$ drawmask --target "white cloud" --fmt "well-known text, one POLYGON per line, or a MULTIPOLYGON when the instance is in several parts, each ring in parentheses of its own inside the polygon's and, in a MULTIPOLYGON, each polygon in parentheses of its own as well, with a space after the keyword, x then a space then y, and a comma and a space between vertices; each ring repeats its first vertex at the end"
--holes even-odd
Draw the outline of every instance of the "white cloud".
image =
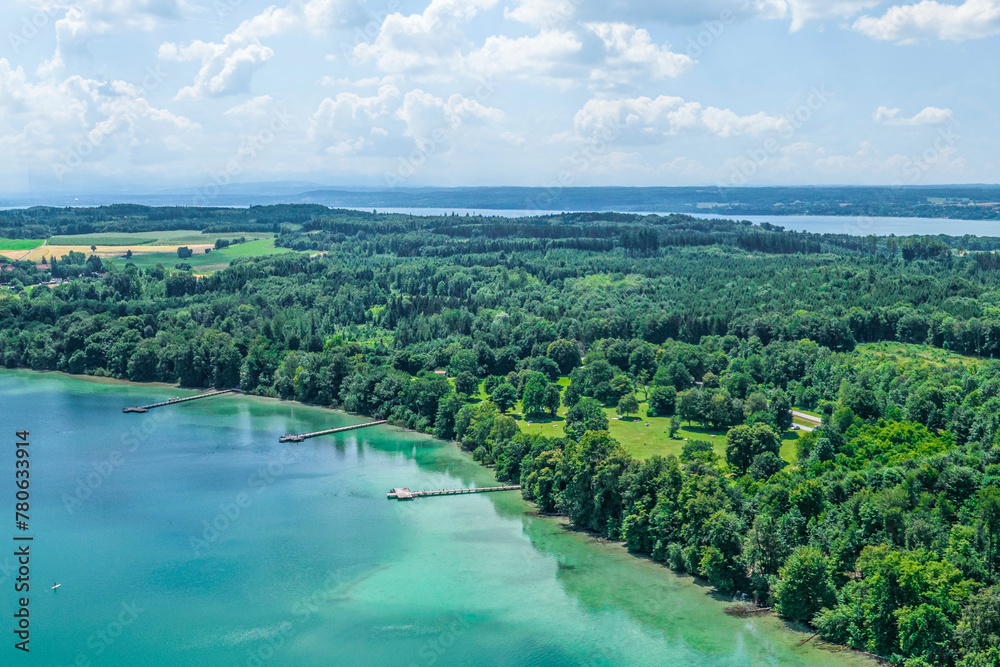
POLYGON ((362 42, 355 47, 354 56, 357 62, 374 62, 381 71, 396 73, 407 72, 424 75, 434 78, 448 78, 462 67, 462 48, 466 41, 465 34, 459 29, 459 24, 472 19, 479 11, 491 8, 498 0, 432 0, 424 12, 407 16, 399 13, 391 14, 383 21, 378 35, 372 43, 362 42))
POLYGON ((791 30, 795 32, 805 26, 808 22, 836 18, 848 18, 856 15, 862 11, 877 6, 883 0, 786 0, 792 16, 791 30))
POLYGON ((953 112, 947 108, 927 107, 911 118, 899 117, 900 109, 880 106, 873 115, 874 121, 890 125, 911 126, 932 125, 941 124, 952 120, 953 112))
POLYGON ((681 98, 662 96, 655 99, 647 97, 613 100, 596 98, 589 101, 575 116, 574 127, 581 136, 601 136, 625 143, 645 143, 663 141, 667 136, 683 134, 707 134, 725 138, 746 135, 755 135, 770 131, 789 131, 789 122, 781 116, 771 116, 762 112, 747 116, 741 116, 731 110, 703 106, 696 102, 687 102, 681 98))
POLYGON ((455 93, 446 100, 420 89, 412 90, 403 95, 396 86, 388 85, 381 87, 376 95, 365 97, 352 92, 341 92, 336 97, 324 99, 313 116, 309 133, 310 139, 328 154, 341 157, 358 154, 397 155, 408 151, 421 142, 450 143, 450 139, 460 130, 499 123, 504 120, 504 112, 455 93))
POLYGON ((603 41, 608 54, 605 67, 596 69, 591 74, 592 79, 611 85, 627 84, 637 77, 644 81, 676 77, 690 69, 696 63, 690 56, 672 52, 668 47, 655 44, 647 30, 620 23, 597 23, 586 26, 603 41))
POLYGON ((54 76, 65 67, 65 55, 75 53, 86 53, 88 40, 95 36, 100 36, 117 29, 151 31, 165 20, 176 20, 181 18, 181 12, 186 6, 183 0, 79 0, 71 4, 60 4, 38 0, 34 3, 47 16, 64 9, 63 16, 55 21, 56 47, 53 56, 39 65, 37 71, 42 77, 54 76))
POLYGON ((201 60, 201 66, 192 84, 181 89, 177 95, 177 99, 197 99, 248 92, 253 73, 274 56, 274 50, 260 43, 260 39, 304 29, 317 35, 334 25, 346 25, 358 19, 360 10, 355 0, 293 0, 283 8, 271 6, 252 18, 243 22, 219 43, 199 41, 184 45, 168 42, 160 45, 159 56, 164 59, 179 61, 201 60))
POLYGON ((274 51, 256 41, 246 41, 234 32, 225 37, 222 43, 196 41, 179 47, 172 43, 161 44, 158 57, 168 60, 182 61, 201 60, 201 66, 192 85, 179 89, 176 99, 197 99, 243 93, 249 90, 252 74, 274 55, 274 51))
POLYGON ((468 64, 472 70, 484 76, 511 75, 531 78, 552 75, 559 66, 563 65, 583 48, 583 44, 573 32, 559 30, 544 30, 537 35, 517 38, 500 35, 490 36, 481 48, 468 55, 468 64))
POLYGON ((266 115, 273 103, 273 98, 269 95, 262 95, 250 99, 245 102, 231 108, 224 112, 225 116, 244 117, 250 116, 253 117, 266 115))
POLYGON ((75 39, 93 35, 103 34, 116 28, 123 27, 148 31, 154 28, 164 19, 179 19, 185 4, 180 0, 78 0, 67 7, 65 16, 56 22, 57 30, 61 39, 75 39))
POLYGON ((931 0, 927 0, 913 5, 899 5, 891 7, 881 17, 863 16, 856 20, 852 28, 876 40, 910 43, 926 39, 961 41, 988 37, 1000 34, 1000 0, 967 0, 960 5, 944 4, 931 0))
POLYGON ((504 13, 506 18, 539 28, 556 26, 569 20, 576 14, 576 3, 572 0, 519 0, 518 6, 514 8, 505 8, 504 13))
POLYGON ((200 124, 152 105, 146 98, 157 83, 150 79, 149 90, 121 81, 99 81, 74 75, 59 81, 47 80, 31 81, 21 67, 13 68, 6 59, 0 58, 0 153, 18 159, 37 173, 61 178, 84 164, 97 172, 127 171, 155 161, 168 162, 171 154, 189 152, 200 130, 200 124))
MULTIPOLYGON (((647 0, 569 0, 564 4, 573 4, 576 8, 575 14, 585 21, 656 22, 674 25, 697 25, 703 22, 724 19, 728 21, 737 21, 755 17, 769 19, 782 18, 787 14, 788 8, 785 0, 672 0, 668 2, 651 2, 647 0)), ((540 21, 546 17, 555 17, 560 20, 563 15, 560 0, 520 0, 517 10, 519 16, 535 19, 534 25, 552 25, 540 21)), ((509 17, 514 18, 514 12, 510 12, 509 17)))

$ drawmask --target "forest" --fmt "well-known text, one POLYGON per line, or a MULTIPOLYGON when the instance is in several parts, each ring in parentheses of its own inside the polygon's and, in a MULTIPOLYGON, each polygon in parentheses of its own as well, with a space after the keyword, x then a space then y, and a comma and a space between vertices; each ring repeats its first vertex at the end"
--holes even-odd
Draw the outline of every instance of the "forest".
POLYGON ((222 388, 340 408, 453 440, 505 482, 518 483, 540 512, 563 515, 577 528, 611 540, 680 572, 702 577, 723 594, 746 598, 835 642, 908 666, 1000 667, 1000 237, 857 237, 786 232, 779 226, 672 216, 588 213, 516 219, 468 216, 421 217, 291 206, 238 209, 155 209, 127 206, 96 209, 34 209, 0 212, 0 236, 42 239, 54 234, 190 229, 211 232, 276 232, 278 245, 300 252, 235 259, 229 267, 206 276, 169 266, 141 269, 127 261, 71 256, 45 267, 5 259, 0 272, 0 358, 5 366, 222 388), (671 430, 695 423, 725 433, 724 455, 699 441, 685 441, 678 456, 635 457, 610 435, 607 407, 635 415, 641 398, 649 414, 671 418, 671 430), (792 461, 778 455, 794 408, 818 414, 822 425, 799 436, 792 461), (516 410, 528 419, 564 414, 563 434, 552 438, 522 431, 516 410), (940 352, 925 358, 871 353, 873 342, 940 352), (42 285, 57 273, 60 284, 42 285))

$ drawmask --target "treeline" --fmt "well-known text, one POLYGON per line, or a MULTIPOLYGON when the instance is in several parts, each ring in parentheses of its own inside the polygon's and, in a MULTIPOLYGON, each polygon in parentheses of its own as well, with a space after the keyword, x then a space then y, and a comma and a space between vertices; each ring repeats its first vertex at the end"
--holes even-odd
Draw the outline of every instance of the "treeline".
POLYGON ((490 402, 464 406, 456 416, 456 437, 477 459, 495 466, 499 480, 522 485, 524 495, 543 511, 566 514, 577 527, 613 539, 676 570, 703 576, 722 592, 748 596, 791 620, 812 624, 825 639, 880 655, 907 667, 956 664, 971 667, 997 664, 1000 629, 1000 453, 995 406, 1000 403, 1000 364, 935 366, 915 360, 903 364, 891 357, 837 354, 812 344, 707 339, 699 346, 672 344, 654 352, 653 393, 664 383, 691 385, 693 372, 705 371, 701 387, 678 394, 673 407, 681 417, 710 423, 719 410, 730 427, 724 460, 705 442, 686 442, 681 456, 636 461, 609 436, 607 417, 590 393, 607 402, 652 371, 644 342, 610 341, 598 346, 576 372, 563 400, 570 405, 563 439, 521 434, 503 408, 490 402), (779 459, 780 433, 788 417, 786 393, 824 413, 823 426, 799 438, 797 467, 779 459))
MULTIPOLYGON (((914 667, 929 664, 994 665, 989 638, 997 634, 997 477, 1000 472, 1000 362, 1000 315, 997 311, 999 262, 993 254, 962 251, 939 238, 854 240, 816 237, 765 226, 666 217, 590 214, 505 223, 495 231, 474 215, 427 218, 306 208, 240 211, 247 224, 279 224, 281 244, 322 249, 325 254, 243 258, 207 277, 160 266, 142 270, 128 262, 71 254, 46 271, 20 261, 0 273, 0 357, 6 366, 225 388, 345 408, 458 441, 502 479, 519 482, 542 510, 565 513, 579 527, 625 541, 631 550, 707 578, 722 591, 746 593, 791 619, 811 623, 825 636, 914 667), (681 457, 636 462, 607 435, 607 406, 634 415, 641 394, 653 414, 728 431, 726 457, 699 443, 687 443, 681 457), (788 468, 778 452, 791 405, 824 414, 822 429, 800 438, 796 465, 788 468), (526 414, 544 415, 566 407, 565 439, 522 436, 508 411, 520 402, 526 414), (921 343, 978 357, 950 364, 900 357, 887 348, 859 343, 921 343), (52 287, 23 289, 30 281, 54 275, 68 280, 52 287), (555 383, 562 375, 571 379, 564 392, 555 383), (490 400, 474 402, 482 386, 490 400)), ((144 219, 141 207, 112 208, 86 224, 175 224, 175 218, 144 219)), ((18 212, 20 222, 55 229, 69 224, 68 212, 55 224, 38 212, 18 212)))

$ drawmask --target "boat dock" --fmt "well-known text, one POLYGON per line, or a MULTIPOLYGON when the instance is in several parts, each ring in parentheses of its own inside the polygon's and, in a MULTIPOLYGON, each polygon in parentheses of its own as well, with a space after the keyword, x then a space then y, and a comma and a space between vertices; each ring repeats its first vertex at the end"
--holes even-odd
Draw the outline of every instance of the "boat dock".
POLYGON ((291 442, 298 443, 310 438, 339 433, 363 428, 375 426, 387 423, 387 419, 365 423, 302 434, 287 434, 280 437, 278 441, 284 443, 291 442))
POLYGON ((241 389, 235 389, 217 390, 207 392, 193 396, 180 398, 173 398, 169 400, 143 406, 129 407, 123 408, 123 413, 145 413, 152 409, 156 408, 195 400, 230 393, 242 393, 241 389))
POLYGON ((411 491, 407 488, 395 488, 387 493, 387 499, 407 500, 411 500, 419 497, 430 496, 454 495, 497 492, 518 490, 522 489, 520 485, 512 485, 508 486, 458 489, 435 490, 429 491, 411 491))

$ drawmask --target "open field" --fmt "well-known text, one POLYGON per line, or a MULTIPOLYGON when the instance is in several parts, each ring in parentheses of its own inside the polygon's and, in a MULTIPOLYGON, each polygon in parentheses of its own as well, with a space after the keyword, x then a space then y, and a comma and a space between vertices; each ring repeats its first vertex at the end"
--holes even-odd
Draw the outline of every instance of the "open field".
POLYGON ((126 233, 98 233, 90 234, 53 236, 48 241, 50 245, 96 246, 126 246, 131 247, 139 245, 158 246, 208 245, 212 247, 217 239, 229 240, 243 236, 249 239, 271 239, 275 235, 271 233, 256 233, 238 232, 218 234, 203 234, 194 230, 172 230, 166 231, 126 233))
POLYGON ((891 342, 881 342, 879 343, 867 343, 858 345, 855 351, 858 355, 889 361, 903 362, 907 361, 924 363, 938 367, 957 364, 965 367, 979 362, 976 358, 925 345, 891 342))
MULTIPOLYGON (((235 259, 239 257, 262 256, 294 252, 288 248, 275 248, 273 238, 263 238, 257 241, 252 241, 204 254, 204 246, 196 251, 193 256, 184 260, 178 258, 176 248, 167 252, 137 253, 133 248, 133 257, 128 261, 143 269, 155 267, 158 262, 169 269, 177 264, 183 262, 191 265, 193 270, 198 273, 210 273, 224 269, 235 259)), ((124 266, 126 260, 114 259, 113 263, 124 266)), ((115 257, 119 257, 121 253, 120 248, 115 257)), ((187 245, 194 250, 195 246, 187 245)))
POLYGON ((26 246, 23 250, 0 250, 4 254, 15 258, 39 262, 65 256, 72 252, 79 252, 88 256, 94 254, 113 263, 126 262, 122 257, 129 249, 134 254, 129 261, 141 268, 150 268, 160 263, 167 267, 172 267, 181 261, 177 255, 177 249, 184 245, 194 252, 193 256, 185 261, 201 273, 209 273, 226 268, 236 257, 261 256, 291 252, 285 248, 274 248, 274 233, 253 233, 203 234, 188 230, 160 231, 129 234, 113 233, 64 236, 55 236, 47 241, 9 241, 12 245, 19 243, 26 246), (217 239, 230 240, 242 236, 253 240, 214 251, 214 245, 217 239), (206 255, 206 248, 212 251, 206 255))
MULTIPOLYGON (((726 432, 698 425, 685 423, 674 439, 669 436, 670 417, 648 417, 646 400, 641 400, 639 414, 629 419, 619 418, 614 408, 604 408, 609 420, 609 430, 612 437, 619 441, 630 454, 639 459, 645 459, 654 456, 680 455, 686 440, 698 440, 710 443, 717 455, 725 458, 726 432)), ((523 407, 518 403, 512 413, 522 432, 539 434, 549 437, 561 437, 565 435, 563 425, 567 409, 561 406, 556 417, 532 417, 529 422, 523 415, 523 407)), ((797 461, 797 441, 801 432, 790 430, 782 434, 782 445, 779 455, 787 462, 794 465, 797 461)), ((563 390, 569 385, 569 377, 561 377, 558 383, 563 390)), ((478 398, 484 401, 487 397, 481 387, 478 398)), ((644 393, 638 392, 637 398, 645 399, 644 393)))
POLYGON ((192 249, 196 256, 204 254, 204 249, 212 249, 217 239, 229 240, 243 236, 249 239, 259 239, 235 246, 242 249, 225 261, 217 260, 213 263, 227 265, 233 257, 271 254, 260 251, 269 245, 273 251, 273 233, 253 233, 204 234, 189 230, 131 233, 103 233, 82 235, 54 236, 42 245, 33 248, 24 259, 35 261, 62 257, 73 251, 88 255, 95 254, 103 259, 117 258, 132 249, 134 262, 138 264, 139 255, 154 254, 162 256, 148 265, 153 267, 158 261, 168 265, 166 255, 173 255, 176 261, 177 247, 186 246, 192 249))
POLYGON ((29 250, 41 245, 45 241, 40 239, 10 239, 0 238, 0 251, 12 251, 29 250))
POLYGON ((40 246, 45 242, 44 240, 24 239, 10 239, 0 238, 0 256, 15 260, 21 260, 26 258, 32 250, 40 246))
MULTIPOLYGON (((125 254, 126 250, 131 249, 136 256, 146 253, 172 253, 176 258, 176 251, 178 246, 166 245, 117 246, 103 245, 96 246, 96 250, 92 250, 91 246, 81 245, 46 245, 33 249, 25 259, 38 262, 44 259, 60 258, 67 255, 71 252, 79 252, 88 256, 95 255, 103 259, 116 258, 125 254)), ((212 248, 211 243, 202 246, 188 245, 194 252, 202 252, 206 248, 212 248)))

